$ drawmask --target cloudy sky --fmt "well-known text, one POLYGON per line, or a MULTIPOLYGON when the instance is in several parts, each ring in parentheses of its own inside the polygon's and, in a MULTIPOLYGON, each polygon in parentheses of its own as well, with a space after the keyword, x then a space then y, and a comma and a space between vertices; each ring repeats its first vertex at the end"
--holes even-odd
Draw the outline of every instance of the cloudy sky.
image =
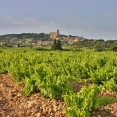
POLYGON ((39 33, 43 32, 45 33, 54 32, 58 29, 59 29, 61 34, 78 36, 82 36, 89 39, 117 39, 117 0, 0 0, 0 34, 6 34, 27 33, 39 33))

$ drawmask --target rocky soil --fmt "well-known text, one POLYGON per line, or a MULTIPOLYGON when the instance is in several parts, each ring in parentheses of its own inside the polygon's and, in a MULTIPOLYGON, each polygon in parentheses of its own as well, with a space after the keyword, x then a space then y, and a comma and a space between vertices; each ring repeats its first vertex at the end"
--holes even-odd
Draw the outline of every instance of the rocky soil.
POLYGON ((65 114, 62 109, 65 105, 64 103, 59 100, 58 101, 47 98, 42 97, 39 93, 32 94, 32 95, 28 97, 21 94, 20 92, 23 87, 24 86, 19 86, 14 82, 9 74, 3 74, 5 75, 0 75, 0 117, 65 117, 65 114))
MULTIPOLYGON (((62 101, 58 100, 54 100, 47 98, 42 97, 39 92, 31 95, 32 96, 27 97, 27 96, 21 94, 20 92, 23 88, 23 85, 18 85, 14 82, 9 74, 4 74, 0 75, 0 117, 67 117, 62 109, 63 108, 66 106, 62 101)), ((111 104, 101 107, 92 114, 92 117, 117 117, 117 103, 112 103, 114 104, 111 104)), ((77 84, 75 84, 75 88, 79 87, 80 86, 81 88, 81 85, 77 84)), ((106 93, 107 95, 107 92, 106 93)))

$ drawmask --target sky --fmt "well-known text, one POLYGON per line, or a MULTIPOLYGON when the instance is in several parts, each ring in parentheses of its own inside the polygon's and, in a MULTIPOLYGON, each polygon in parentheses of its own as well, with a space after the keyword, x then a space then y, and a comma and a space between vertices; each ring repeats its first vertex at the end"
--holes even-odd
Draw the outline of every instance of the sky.
POLYGON ((106 39, 104 40, 113 39, 117 39, 117 0, 0 0, 0 35, 6 34, 10 34, 31 33, 46 33, 55 32, 58 28, 61 35, 62 34, 76 36, 83 36, 84 38, 91 39, 106 39))

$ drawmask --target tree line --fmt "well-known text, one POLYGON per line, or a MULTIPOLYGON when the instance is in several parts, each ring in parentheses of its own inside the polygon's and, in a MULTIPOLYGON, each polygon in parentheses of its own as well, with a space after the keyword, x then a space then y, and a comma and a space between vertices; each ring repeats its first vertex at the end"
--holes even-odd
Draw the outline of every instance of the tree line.
POLYGON ((94 40, 93 39, 89 40, 87 38, 87 40, 75 42, 71 45, 73 46, 76 46, 78 48, 83 48, 83 47, 91 49, 95 49, 97 51, 110 50, 117 51, 117 40, 102 40, 104 39, 94 40))
POLYGON ((0 41, 13 39, 13 38, 17 39, 21 39, 32 38, 35 40, 41 40, 45 41, 50 39, 50 35, 45 33, 23 33, 21 34, 10 34, 0 35, 0 41))

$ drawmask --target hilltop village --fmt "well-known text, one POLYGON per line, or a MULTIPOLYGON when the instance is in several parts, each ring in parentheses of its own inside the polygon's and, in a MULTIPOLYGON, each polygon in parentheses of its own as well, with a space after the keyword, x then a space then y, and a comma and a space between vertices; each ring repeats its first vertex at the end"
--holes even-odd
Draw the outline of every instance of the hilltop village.
POLYGON ((44 46, 48 46, 52 44, 54 39, 60 39, 63 46, 64 45, 69 45, 75 42, 79 41, 83 41, 86 39, 82 37, 69 35, 70 36, 64 35, 59 33, 59 30, 55 31, 57 32, 51 32, 48 34, 42 33, 36 34, 38 33, 30 33, 14 34, 10 34, 0 35, 0 46, 15 47, 30 46, 38 46, 42 45, 44 46))
POLYGON ((64 46, 70 46, 78 49, 83 48, 93 49, 97 51, 110 50, 117 51, 117 39, 113 40, 109 39, 111 40, 97 39, 87 39, 81 36, 76 36, 60 34, 58 29, 57 31, 53 32, 48 33, 50 34, 42 33, 28 33, 16 34, 12 34, 0 35, 0 47, 4 48, 5 47, 14 47, 12 48, 21 47, 32 47, 30 48, 37 46, 37 47, 39 46, 43 47, 47 46, 48 47, 52 47, 53 43, 55 39, 58 40, 60 40, 61 45, 64 46))

